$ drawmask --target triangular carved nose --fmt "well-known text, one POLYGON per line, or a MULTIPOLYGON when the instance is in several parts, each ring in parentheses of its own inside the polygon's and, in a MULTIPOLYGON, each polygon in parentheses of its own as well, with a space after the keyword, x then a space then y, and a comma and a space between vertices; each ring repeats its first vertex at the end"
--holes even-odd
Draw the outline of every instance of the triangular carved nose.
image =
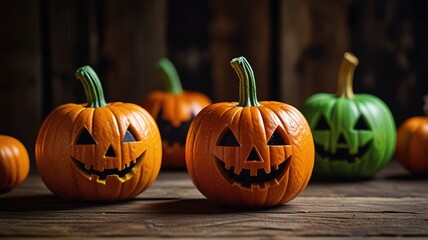
POLYGON ((253 147, 247 159, 247 161, 261 161, 261 159, 258 153, 254 147, 253 147))
POLYGON ((343 144, 347 144, 346 138, 345 138, 343 133, 341 133, 338 140, 338 143, 343 144))
POLYGON ((106 153, 105 152, 105 157, 116 157, 115 151, 113 149, 111 145, 110 145, 106 153))

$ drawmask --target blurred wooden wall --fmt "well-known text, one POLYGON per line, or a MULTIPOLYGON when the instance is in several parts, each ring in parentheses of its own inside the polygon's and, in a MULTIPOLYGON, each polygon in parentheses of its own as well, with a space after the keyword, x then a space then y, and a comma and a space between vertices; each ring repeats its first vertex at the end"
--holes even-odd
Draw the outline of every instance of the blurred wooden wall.
POLYGON ((384 1, 354 0, 271 0, 267 1, 253 0, 189 0, 183 1, 165 0, 125 1, 101 0, 47 0, 19 1, 5 0, 0 11, 1 55, 0 102, 0 133, 17 137, 24 142, 33 158, 35 139, 42 120, 53 108, 68 102, 85 102, 82 85, 74 78, 74 72, 78 67, 88 64, 94 67, 103 83, 107 101, 139 102, 150 91, 162 88, 159 77, 153 67, 156 59, 167 56, 174 62, 181 77, 184 88, 205 93, 215 101, 236 101, 238 97, 238 80, 229 63, 232 58, 243 55, 248 59, 255 72, 259 100, 278 100, 299 107, 308 96, 318 92, 334 92, 338 67, 344 51, 353 51, 360 59, 355 78, 355 91, 376 94, 389 104, 398 123, 411 115, 422 114, 422 96, 428 92, 428 1, 388 0, 384 1))
POLYGON ((13 136, 22 141, 32 156, 34 142, 42 116, 43 107, 42 59, 41 37, 39 3, 36 1, 28 1, 24 4, 14 1, 4 1, 0 10, 0 108, 0 134, 13 136))

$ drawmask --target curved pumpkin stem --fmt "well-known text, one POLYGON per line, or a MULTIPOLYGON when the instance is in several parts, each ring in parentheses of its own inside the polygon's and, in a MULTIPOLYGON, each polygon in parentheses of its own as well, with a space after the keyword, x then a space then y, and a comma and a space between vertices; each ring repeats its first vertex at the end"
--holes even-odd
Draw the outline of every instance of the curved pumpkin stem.
POLYGON ((163 82, 165 87, 168 92, 176 95, 180 94, 183 91, 180 79, 176 69, 173 64, 169 59, 165 58, 161 58, 157 63, 157 68, 161 74, 163 79, 163 82))
POLYGON ((341 63, 339 68, 338 79, 338 85, 336 95, 337 97, 354 98, 353 85, 353 81, 354 71, 359 62, 357 57, 351 53, 347 52, 345 52, 341 63))
POLYGON ((107 105, 106 101, 105 100, 102 86, 100 81, 97 75, 93 69, 89 66, 83 66, 76 70, 75 76, 78 79, 82 82, 87 100, 87 104, 86 107, 92 108, 103 107, 107 105))
POLYGON ((243 106, 241 107, 250 106, 258 106, 260 105, 257 99, 255 79, 253 71, 250 65, 244 56, 235 58, 231 60, 231 65, 237 74, 239 78, 240 82, 239 95, 239 102, 237 106, 243 106))

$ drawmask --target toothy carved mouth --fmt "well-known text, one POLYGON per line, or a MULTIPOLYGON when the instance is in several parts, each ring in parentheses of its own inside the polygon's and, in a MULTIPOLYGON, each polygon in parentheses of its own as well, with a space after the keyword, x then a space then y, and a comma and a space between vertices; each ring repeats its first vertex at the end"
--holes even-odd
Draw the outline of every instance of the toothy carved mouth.
POLYGON ((222 174, 225 180, 229 182, 230 184, 235 185, 247 190, 251 190, 254 188, 258 188, 261 190, 265 189, 270 186, 277 185, 283 178, 288 169, 290 162, 291 155, 280 164, 275 166, 271 166, 270 173, 267 173, 264 168, 257 170, 257 176, 250 176, 250 169, 242 169, 238 175, 234 171, 235 167, 233 166, 227 169, 224 162, 220 158, 215 157, 216 166, 222 174))
POLYGON ((122 182, 126 181, 133 177, 135 172, 140 166, 145 155, 145 150, 142 154, 133 161, 128 164, 124 165, 120 171, 118 168, 106 169, 102 171, 96 170, 92 165, 89 167, 82 162, 72 157, 73 163, 77 170, 79 170, 84 176, 90 180, 96 176, 97 182, 105 185, 106 180, 108 176, 115 176, 122 182))
POLYGON ((317 153, 321 158, 326 159, 332 161, 345 161, 349 163, 354 163, 362 159, 369 149, 372 141, 367 142, 364 146, 358 148, 358 152, 354 154, 350 154, 349 152, 349 148, 337 148, 336 152, 334 153, 324 150, 324 146, 320 144, 315 144, 315 148, 317 153))
POLYGON ((171 147, 175 144, 179 144, 180 146, 184 146, 185 144, 187 134, 191 123, 195 116, 196 115, 192 113, 192 114, 189 120, 181 122, 180 126, 176 127, 172 126, 170 122, 163 119, 162 120, 163 113, 162 109, 158 114, 158 116, 156 120, 162 139, 163 143, 167 146, 165 147, 171 147))

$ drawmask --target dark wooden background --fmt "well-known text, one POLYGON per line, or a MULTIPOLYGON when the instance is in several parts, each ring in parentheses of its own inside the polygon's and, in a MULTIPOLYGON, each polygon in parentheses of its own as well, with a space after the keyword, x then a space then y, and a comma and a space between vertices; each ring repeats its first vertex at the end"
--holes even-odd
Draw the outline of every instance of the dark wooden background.
POLYGON ((388 0, 382 1, 358 0, 272 0, 268 1, 252 0, 188 0, 184 1, 172 0, 117 1, 109 0, 43 0, 21 1, 5 0, 0 9, 0 133, 16 137, 24 143, 33 157, 35 137, 45 116, 54 108, 64 103, 85 101, 83 89, 73 72, 80 66, 89 64, 95 68, 102 80, 107 101, 139 102, 150 91, 161 88, 160 78, 152 67, 158 58, 167 56, 175 63, 185 88, 206 93, 215 101, 234 101, 238 99, 238 80, 228 62, 234 57, 244 55, 252 65, 256 76, 259 100, 279 100, 299 107, 308 96, 318 92, 334 92, 338 66, 344 51, 353 51, 360 60, 355 77, 355 92, 363 92, 377 95, 389 105, 398 124, 410 116, 422 114, 422 96, 428 92, 428 0, 388 0))

